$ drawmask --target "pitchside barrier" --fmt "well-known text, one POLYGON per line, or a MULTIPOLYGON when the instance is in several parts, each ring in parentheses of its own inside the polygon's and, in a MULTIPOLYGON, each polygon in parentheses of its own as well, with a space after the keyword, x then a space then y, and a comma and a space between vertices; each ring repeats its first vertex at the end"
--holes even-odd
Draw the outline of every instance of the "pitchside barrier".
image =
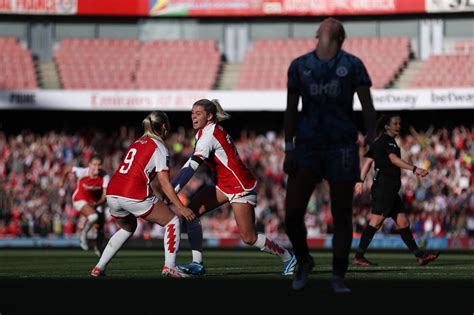
MULTIPOLYGON (((0 248, 79 248, 79 239, 75 237, 1 237, 0 240, 0 248)), ((445 250, 474 250, 474 237, 416 237, 417 242, 420 246, 428 249, 445 250)), ((401 239, 399 235, 376 235, 370 245, 371 249, 395 250, 406 249, 406 246, 401 239)), ((204 248, 210 248, 243 249, 248 247, 237 237, 231 237, 227 238, 204 238, 204 248)), ((125 245, 126 248, 147 249, 158 249, 162 248, 162 238, 151 238, 146 240, 142 238, 132 239, 125 245)), ((332 240, 332 235, 313 238, 309 238, 308 243, 310 248, 323 248, 327 249, 331 248, 332 240)), ((290 245, 287 237, 283 236, 275 237, 282 245, 286 246, 290 245)), ((189 249, 189 244, 185 235, 181 243, 181 249, 189 249)), ((359 241, 359 237, 354 237, 352 244, 352 248, 357 248, 359 241)))
MULTIPOLYGON (((0 109, 21 110, 67 110, 90 111, 98 110, 117 111, 145 111, 154 110, 177 111, 189 111, 193 103, 199 99, 219 99, 227 111, 284 111, 286 107, 286 91, 249 91, 187 90, 151 91, 117 90, 11 90, 9 91, 0 91, 0 109)), ((439 88, 435 89, 373 89, 372 93, 375 109, 380 110, 429 110, 452 109, 474 109, 474 90, 467 88, 439 88)), ((354 97, 354 109, 360 111, 361 107, 358 97, 354 97)))

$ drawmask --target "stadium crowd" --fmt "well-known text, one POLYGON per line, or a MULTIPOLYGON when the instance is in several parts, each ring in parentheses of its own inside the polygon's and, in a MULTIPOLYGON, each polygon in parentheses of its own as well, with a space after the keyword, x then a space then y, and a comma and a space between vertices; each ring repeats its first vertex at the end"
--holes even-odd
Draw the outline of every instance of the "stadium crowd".
MULTIPOLYGON (((64 167, 68 165, 86 165, 95 151, 103 157, 103 168, 112 175, 131 141, 137 137, 136 131, 130 128, 123 127, 111 134, 89 129, 72 134, 51 131, 43 134, 26 131, 16 134, 10 134, 0 131, 0 237, 20 237, 37 235, 44 236, 75 237, 83 223, 72 206, 71 196, 76 182, 73 175, 68 176, 64 189, 59 186, 64 167)), ((405 206, 411 209, 412 230, 420 236, 474 236, 474 143, 474 127, 459 126, 449 130, 445 128, 418 133, 411 127, 410 132, 398 139, 404 160, 430 170, 430 174, 424 179, 417 178, 408 172, 403 172, 401 193, 405 206)), ((270 131, 265 134, 258 134, 249 130, 243 130, 236 141, 236 145, 242 159, 258 179, 257 230, 275 236, 284 232, 283 224, 286 175, 283 171, 284 141, 282 134, 270 131)), ((309 237, 318 237, 332 232, 332 218, 330 212, 328 185, 324 183, 316 189, 311 198, 306 218, 309 237)), ((167 142, 171 157, 172 178, 193 151, 193 131, 180 128, 168 137, 167 142)), ((224 207, 202 218, 205 237, 232 237, 238 234, 229 206, 224 207)), ((363 194, 354 199, 354 209, 353 224, 355 233, 360 233, 368 221, 371 206, 369 188, 372 180, 369 173, 363 194)), ((181 197, 185 200, 204 183, 212 181, 210 174, 203 166, 182 192, 181 197)), ((162 228, 148 224, 142 221, 134 236, 143 238, 160 237, 163 233, 162 228)), ((388 219, 382 229, 385 234, 395 233, 393 221, 388 219)), ((106 233, 115 232, 115 224, 107 211, 106 233)), ((361 145, 360 151, 361 157, 365 150, 361 145)))

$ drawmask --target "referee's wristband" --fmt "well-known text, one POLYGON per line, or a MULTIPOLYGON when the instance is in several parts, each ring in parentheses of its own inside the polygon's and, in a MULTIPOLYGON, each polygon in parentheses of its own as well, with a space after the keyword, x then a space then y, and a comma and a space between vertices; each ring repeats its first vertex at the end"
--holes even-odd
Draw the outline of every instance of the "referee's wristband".
POLYGON ((292 151, 295 149, 295 146, 293 141, 285 141, 285 152, 292 151))
POLYGON ((415 175, 417 167, 418 166, 414 166, 413 168, 413 172, 415 175))

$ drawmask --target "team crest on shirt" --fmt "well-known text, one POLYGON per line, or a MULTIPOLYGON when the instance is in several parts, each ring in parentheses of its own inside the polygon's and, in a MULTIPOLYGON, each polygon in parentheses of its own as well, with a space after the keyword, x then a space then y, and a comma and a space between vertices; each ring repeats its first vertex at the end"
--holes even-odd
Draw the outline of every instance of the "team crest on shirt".
POLYGON ((341 77, 345 77, 348 73, 348 69, 346 67, 342 66, 341 66, 337 68, 336 71, 337 76, 341 77))

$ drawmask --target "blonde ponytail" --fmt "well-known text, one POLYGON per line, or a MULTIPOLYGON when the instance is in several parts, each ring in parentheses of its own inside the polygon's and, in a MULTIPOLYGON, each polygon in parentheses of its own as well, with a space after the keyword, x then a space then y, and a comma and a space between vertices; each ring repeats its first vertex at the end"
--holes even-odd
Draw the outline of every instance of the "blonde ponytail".
POLYGON ((214 99, 210 101, 215 104, 216 108, 216 117, 217 121, 221 121, 226 120, 231 118, 231 115, 224 111, 222 107, 217 99, 214 99))
POLYGON ((144 135, 155 138, 165 138, 166 134, 170 129, 170 123, 167 114, 161 111, 154 111, 149 114, 142 122, 143 127, 144 131, 144 135))

